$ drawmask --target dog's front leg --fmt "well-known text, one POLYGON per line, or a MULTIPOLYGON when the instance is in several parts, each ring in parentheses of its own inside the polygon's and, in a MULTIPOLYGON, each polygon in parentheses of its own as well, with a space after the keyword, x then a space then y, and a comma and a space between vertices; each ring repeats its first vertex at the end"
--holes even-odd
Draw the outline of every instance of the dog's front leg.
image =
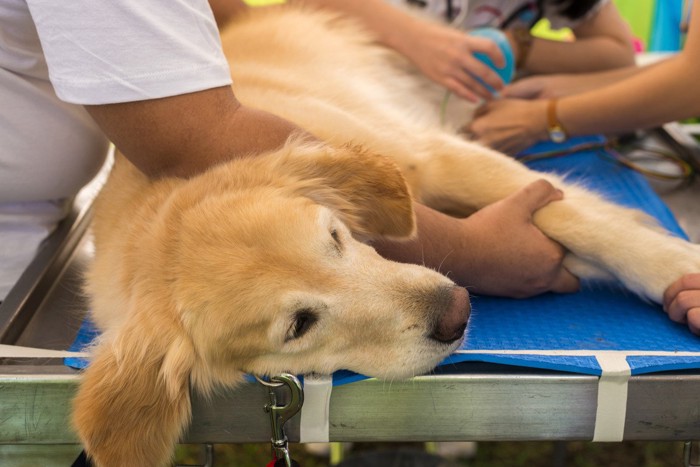
POLYGON ((415 182, 412 178, 407 177, 414 193, 421 202, 437 210, 463 216, 503 199, 539 179, 545 179, 560 189, 564 184, 559 177, 550 174, 536 173, 517 161, 502 154, 474 143, 465 141, 460 138, 437 131, 432 137, 428 137, 423 145, 417 145, 420 149, 413 165, 418 167, 415 182))
POLYGON ((627 288, 648 299, 660 303, 667 287, 684 274, 700 271, 700 246, 671 235, 658 226, 655 221, 639 211, 625 208, 609 202, 594 194, 575 186, 564 187, 566 195, 564 200, 550 204, 535 214, 534 221, 547 235, 563 244, 577 256, 593 264, 599 265, 621 281, 627 288))
POLYGON ((417 190, 421 201, 436 209, 454 213, 467 213, 502 199, 535 180, 544 178, 564 191, 564 200, 551 203, 537 212, 533 220, 543 232, 566 247, 574 256, 567 258, 566 265, 575 274, 585 279, 602 277, 601 270, 619 279, 631 290, 656 302, 660 302, 665 289, 683 274, 700 271, 700 247, 671 236, 655 225, 654 221, 640 212, 618 206, 582 188, 563 181, 559 176, 532 171, 518 162, 499 153, 448 135, 436 135, 424 150, 430 155, 421 164, 417 190))

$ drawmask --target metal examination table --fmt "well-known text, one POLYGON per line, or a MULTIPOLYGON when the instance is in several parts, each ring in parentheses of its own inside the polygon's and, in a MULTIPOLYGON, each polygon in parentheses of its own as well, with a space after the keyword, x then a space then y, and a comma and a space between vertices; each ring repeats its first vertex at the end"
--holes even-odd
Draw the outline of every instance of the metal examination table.
MULTIPOLYGON (((478 441, 573 440, 592 440, 594 434, 599 378, 595 376, 494 364, 466 362, 440 370, 437 374, 390 382, 369 380, 333 387, 327 407, 327 436, 330 441, 427 441, 474 440, 478 441)), ((70 346, 79 328, 86 309, 80 290, 80 274, 91 255, 89 239, 85 234, 90 221, 90 201, 77 204, 71 216, 56 232, 0 308, 0 344, 63 350, 70 346)), ((77 439, 69 427, 70 401, 79 379, 78 371, 65 366, 60 358, 5 358, 0 361, 0 444, 75 444, 77 439)), ((700 440, 700 369, 633 376, 629 378, 624 440, 700 440)), ((263 409, 268 400, 268 391, 256 382, 247 382, 231 392, 217 396, 209 403, 195 397, 193 401, 193 422, 183 441, 190 443, 229 443, 270 442, 270 419, 263 409)), ((700 183, 696 180, 693 185, 674 190, 663 188, 661 194, 694 242, 700 240, 700 183)), ((291 420, 285 429, 291 441, 315 441, 302 433, 301 413, 291 420)))

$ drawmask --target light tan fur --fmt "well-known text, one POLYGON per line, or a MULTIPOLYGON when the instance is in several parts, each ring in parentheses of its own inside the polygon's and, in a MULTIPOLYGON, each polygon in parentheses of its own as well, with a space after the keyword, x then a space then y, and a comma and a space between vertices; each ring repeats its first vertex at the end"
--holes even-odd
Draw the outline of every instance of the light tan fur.
POLYGON ((149 181, 121 157, 97 203, 94 227, 96 254, 87 279, 94 319, 103 332, 75 402, 74 423, 89 454, 99 466, 163 466, 190 419, 190 390, 208 395, 216 386, 233 387, 245 371, 263 375, 284 371, 329 373, 341 367, 384 378, 403 378, 429 370, 459 345, 460 339, 437 340, 429 336, 438 328, 452 330, 466 315, 466 293, 440 274, 420 266, 388 262, 358 239, 411 236, 414 226, 410 197, 448 212, 468 213, 501 199, 534 180, 545 177, 565 191, 565 198, 538 211, 534 220, 543 231, 569 248, 568 268, 584 277, 612 275, 642 296, 659 302, 665 288, 683 273, 700 270, 700 249, 653 228, 638 212, 619 207, 555 177, 532 172, 514 160, 465 140, 439 126, 435 107, 422 98, 422 83, 402 70, 399 58, 371 43, 371 38, 354 23, 330 14, 283 8, 253 13, 223 33, 223 45, 232 66, 236 96, 244 103, 290 119, 328 143, 315 145, 294 138, 278 152, 224 163, 193 179, 149 181), (318 320, 299 338, 291 335, 300 312, 312 311, 318 320))

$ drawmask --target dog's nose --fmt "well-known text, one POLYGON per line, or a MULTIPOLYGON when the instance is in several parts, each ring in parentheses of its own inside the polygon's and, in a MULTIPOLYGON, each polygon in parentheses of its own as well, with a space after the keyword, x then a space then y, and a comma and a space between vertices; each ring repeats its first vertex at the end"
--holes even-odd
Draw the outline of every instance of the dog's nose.
POLYGON ((461 338, 466 328, 470 313, 470 305, 467 291, 463 287, 453 286, 450 291, 451 296, 447 308, 439 318, 431 335, 431 338, 444 343, 450 343, 461 338))

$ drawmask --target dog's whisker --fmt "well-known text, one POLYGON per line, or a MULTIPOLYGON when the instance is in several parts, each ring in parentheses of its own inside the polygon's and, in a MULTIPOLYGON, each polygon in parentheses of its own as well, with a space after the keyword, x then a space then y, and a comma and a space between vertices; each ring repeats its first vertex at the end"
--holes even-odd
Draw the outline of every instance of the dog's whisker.
POLYGON ((454 253, 454 250, 451 250, 443 257, 436 270, 437 272, 441 272, 442 265, 443 265, 446 260, 450 255, 454 253))

